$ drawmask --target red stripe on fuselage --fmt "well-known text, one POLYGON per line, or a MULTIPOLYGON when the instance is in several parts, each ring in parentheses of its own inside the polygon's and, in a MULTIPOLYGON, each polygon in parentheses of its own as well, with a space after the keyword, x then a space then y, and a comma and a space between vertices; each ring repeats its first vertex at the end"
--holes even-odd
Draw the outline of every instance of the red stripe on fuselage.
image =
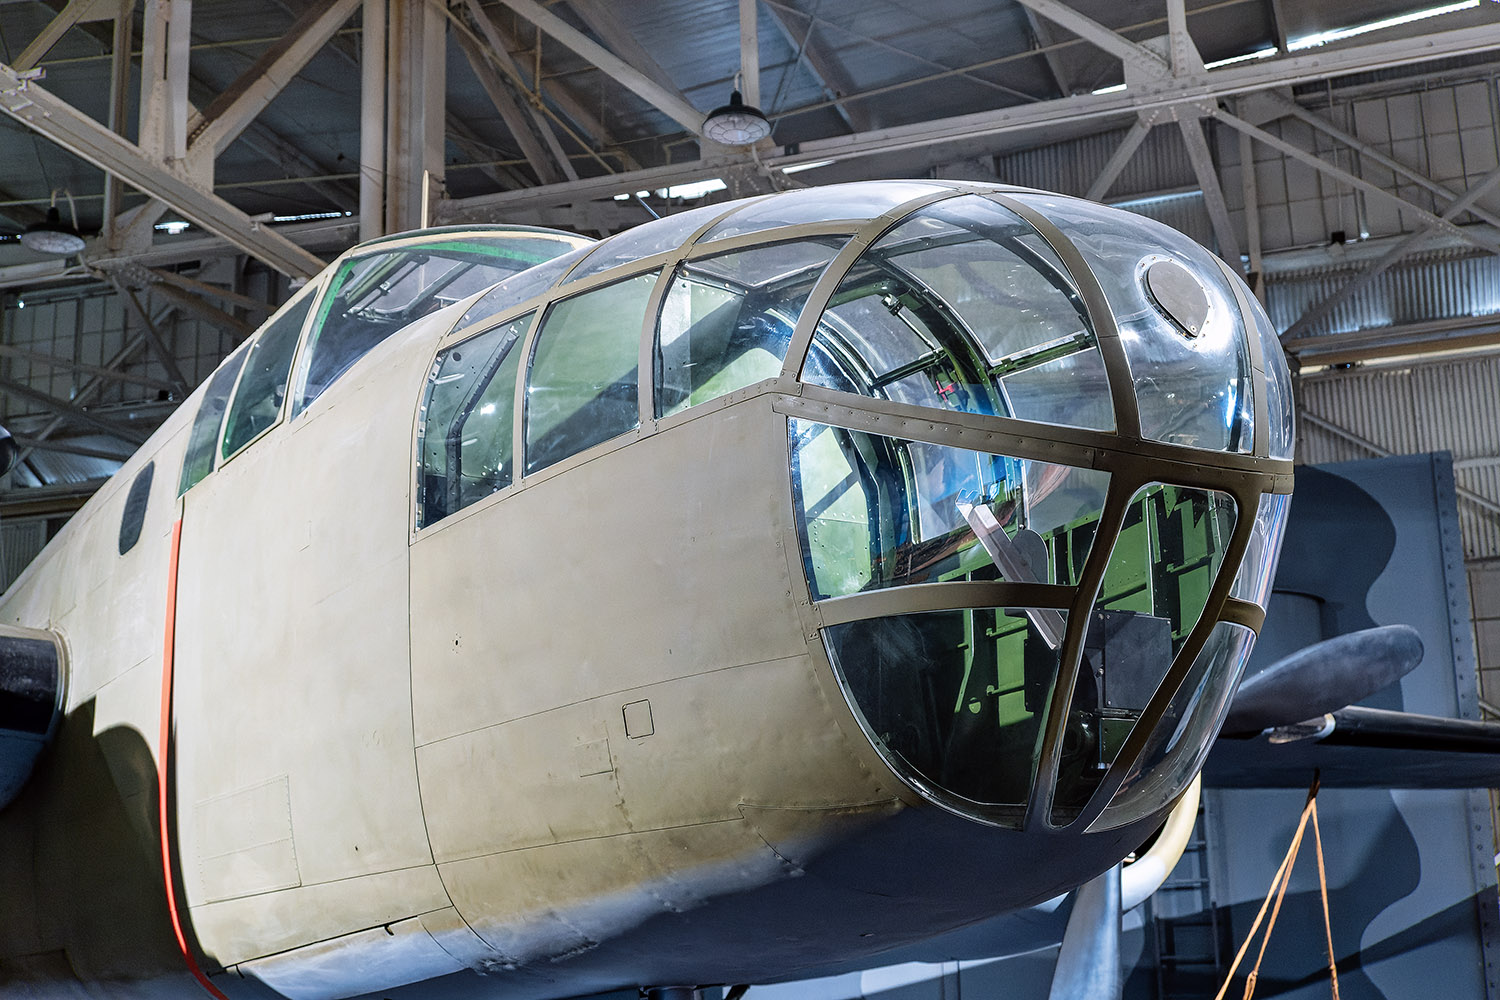
POLYGON ((168 907, 176 940, 187 968, 202 986, 217 1000, 229 999, 211 983, 196 961, 186 941, 176 894, 169 830, 169 758, 171 743, 172 702, 178 567, 182 524, 180 519, 175 522, 172 534, 166 605, 158 764, 159 823, 164 881, 168 907))

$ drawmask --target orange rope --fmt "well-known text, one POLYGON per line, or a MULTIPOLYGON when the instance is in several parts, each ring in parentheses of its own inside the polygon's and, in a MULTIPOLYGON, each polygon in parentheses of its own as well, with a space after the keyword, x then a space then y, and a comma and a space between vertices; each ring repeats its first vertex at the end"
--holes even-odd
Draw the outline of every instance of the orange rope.
POLYGON ((1291 844, 1275 874, 1267 894, 1247 936, 1237 953, 1223 984, 1216 995, 1215 1000, 1224 1000, 1234 977, 1269 909, 1270 915, 1254 966, 1247 976, 1243 1000, 1251 1000, 1257 983, 1259 971, 1267 949, 1304 836, 1309 818, 1313 826, 1332 988, 1332 1000, 1340 1000, 1336 963, 1332 941, 1325 864, 1316 806, 1319 779, 1315 776, 1291 844))
POLYGON ((1322 906, 1325 925, 1325 938, 1329 960, 1332 994, 1332 1000, 1341 1000, 1337 976, 1336 959, 1331 934, 1331 920, 1329 907, 1327 883, 1321 837, 1317 812, 1314 806, 1312 817, 1319 877, 1322 906))

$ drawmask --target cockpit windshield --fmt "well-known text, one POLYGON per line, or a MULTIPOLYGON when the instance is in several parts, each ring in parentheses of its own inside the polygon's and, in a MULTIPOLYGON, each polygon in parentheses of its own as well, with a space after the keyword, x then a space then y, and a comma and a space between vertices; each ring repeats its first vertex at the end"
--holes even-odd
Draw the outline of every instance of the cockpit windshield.
POLYGON ((574 249, 580 241, 562 234, 522 233, 490 236, 471 235, 372 252, 346 260, 334 274, 323 297, 305 355, 303 389, 295 405, 294 413, 308 405, 363 355, 394 332, 425 315, 466 298, 509 277, 574 249))

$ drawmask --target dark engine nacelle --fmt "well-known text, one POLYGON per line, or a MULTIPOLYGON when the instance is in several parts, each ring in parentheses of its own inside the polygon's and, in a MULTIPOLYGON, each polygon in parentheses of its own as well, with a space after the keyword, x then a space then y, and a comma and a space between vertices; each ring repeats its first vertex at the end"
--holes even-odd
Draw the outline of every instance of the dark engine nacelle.
POLYGON ((29 777, 40 754, 56 729, 60 715, 63 680, 63 664, 60 646, 53 634, 45 631, 0 626, 0 810, 14 800, 29 777))

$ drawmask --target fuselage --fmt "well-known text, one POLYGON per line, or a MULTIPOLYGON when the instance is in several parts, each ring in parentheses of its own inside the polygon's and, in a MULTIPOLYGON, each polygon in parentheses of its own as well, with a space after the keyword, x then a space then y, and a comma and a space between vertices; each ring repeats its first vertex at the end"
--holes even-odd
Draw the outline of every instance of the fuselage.
MULTIPOLYGON (((862 216, 851 211, 706 240, 724 205, 650 252, 567 271, 573 282, 461 300, 408 322, 320 382, 315 345, 340 281, 338 263, 283 309, 298 347, 282 381, 254 346, 218 389, 230 402, 202 471, 203 386, 65 528, 2 600, 3 621, 61 635, 68 669, 59 731, 22 796, 0 813, 0 975, 23 994, 202 995, 183 953, 223 995, 325 1000, 364 994, 566 996, 637 986, 759 981, 811 973, 1052 897, 1108 868, 1149 834, 1196 767, 1175 742, 1210 731, 1249 645, 1213 639, 1254 625, 1255 583, 1235 585, 1260 499, 1281 491, 1286 457, 1268 454, 1265 363, 1244 377, 1262 437, 1200 456, 1176 439, 1118 441, 1121 389, 1091 401, 1116 417, 1107 428, 1077 420, 1047 442, 1028 441, 1027 413, 958 402, 963 372, 921 368, 938 405, 898 397, 851 337, 823 336, 814 313, 856 301, 854 264, 877 238, 928 201, 988 194, 915 186, 862 216), (679 305, 701 332, 699 299, 737 285, 693 265, 775 247, 806 272, 803 314, 765 307, 786 323, 785 356, 717 384, 674 362, 664 324, 679 305), (1204 549, 1163 554, 1172 584, 1134 584, 1086 539, 1128 534, 1191 521, 1204 549), (1159 653, 1153 680, 1083 693, 1077 663, 1125 663, 1119 628, 1159 653), (980 485, 980 498, 923 492, 945 458, 1008 453, 1039 474, 1006 481, 988 460, 943 482, 980 485), (595 337, 611 322, 629 331, 620 366, 598 361, 609 349, 567 342, 566 323, 595 337), (885 679, 902 650, 936 668, 920 697, 885 679), (125 547, 126 497, 151 469, 139 540, 125 547), (1072 467, 1118 480, 1094 511, 1072 467), (1022 520, 1039 541, 986 527, 975 506, 1022 520), (1162 609, 1191 584, 1204 592, 1189 618, 1162 609), (240 402, 259 378, 272 388, 262 417, 240 402), (1153 697, 1165 675, 1202 696, 1153 697), (1037 655, 1064 678, 1037 689, 1037 655), (1067 628, 1094 613, 1116 631, 1067 628), (1142 717, 1177 733, 1153 742, 1142 717), (1042 523, 1045 496, 1069 509, 1042 523), (1223 661, 1192 670, 1203 646, 1223 661)), ((1086 349, 1108 354, 1097 316, 1086 349)), ((1220 274, 1222 300, 1249 308, 1220 274)))

